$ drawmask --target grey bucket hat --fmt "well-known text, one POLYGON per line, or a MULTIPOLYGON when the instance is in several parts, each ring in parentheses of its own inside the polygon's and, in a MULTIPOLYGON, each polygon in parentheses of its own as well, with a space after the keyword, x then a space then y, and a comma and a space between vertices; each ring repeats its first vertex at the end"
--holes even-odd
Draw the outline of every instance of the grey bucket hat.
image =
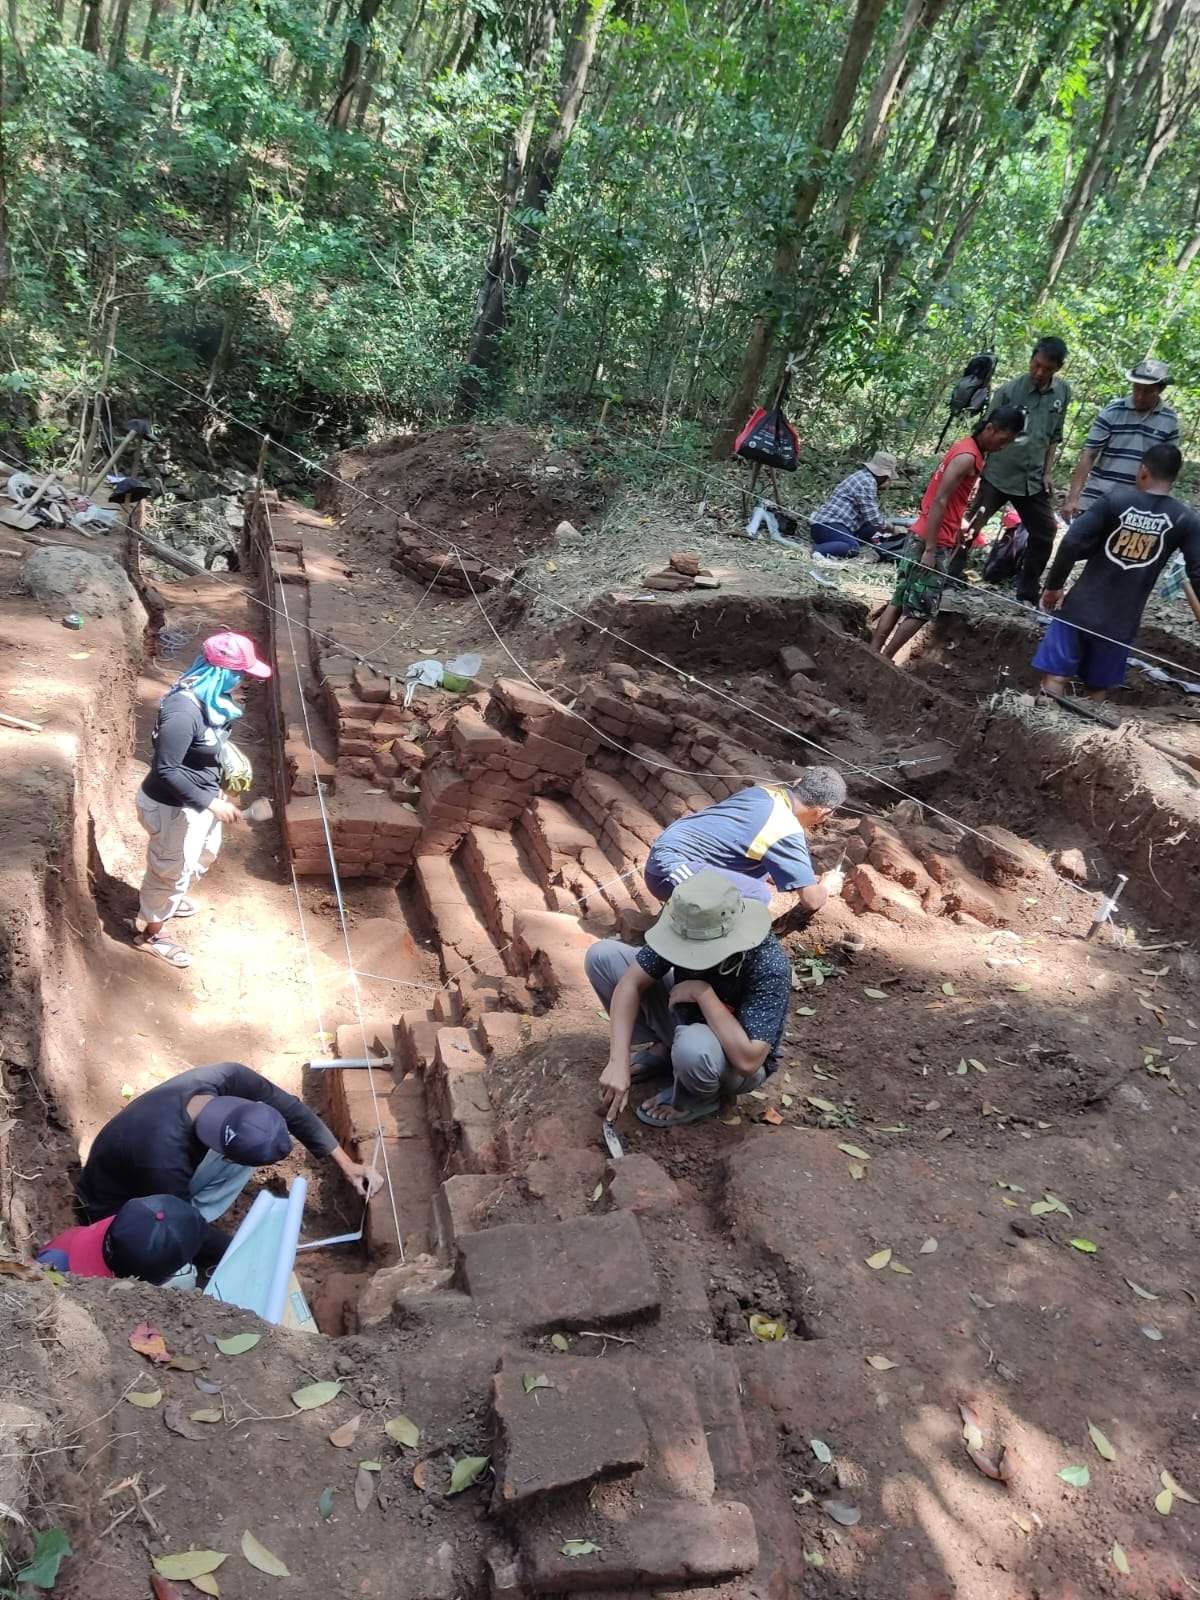
POLYGON ((717 871, 704 870, 678 884, 658 920, 645 934, 645 942, 654 952, 673 965, 696 971, 706 971, 719 965, 730 956, 757 947, 771 931, 771 914, 766 904, 744 898, 733 883, 717 871))

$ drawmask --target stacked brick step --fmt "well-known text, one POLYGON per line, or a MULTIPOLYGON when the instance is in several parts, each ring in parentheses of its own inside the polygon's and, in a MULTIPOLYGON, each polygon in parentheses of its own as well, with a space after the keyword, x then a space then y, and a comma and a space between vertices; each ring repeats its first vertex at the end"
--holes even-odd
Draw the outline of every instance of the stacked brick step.
POLYGON ((427 531, 407 518, 402 517, 397 520, 396 544, 391 565, 397 570, 423 583, 433 583, 440 589, 453 593, 469 593, 467 578, 469 574, 470 586, 477 592, 493 588, 509 579, 511 573, 474 558, 450 553, 448 546, 438 544, 427 531))
MULTIPOLYGON (((334 1069, 327 1073, 330 1121, 343 1146, 368 1165, 377 1159, 381 1173, 386 1165, 390 1179, 369 1202, 365 1226, 368 1255, 374 1265, 382 1267, 399 1261, 401 1240, 408 1256, 430 1251, 434 1245, 433 1209, 439 1174, 429 1123, 425 1082, 406 1057, 398 1029, 379 1022, 366 1024, 371 1068, 334 1069), (396 1217, 401 1227, 397 1240, 396 1217)), ((338 1028, 337 1047, 340 1058, 362 1059, 363 1030, 355 1023, 338 1028)))

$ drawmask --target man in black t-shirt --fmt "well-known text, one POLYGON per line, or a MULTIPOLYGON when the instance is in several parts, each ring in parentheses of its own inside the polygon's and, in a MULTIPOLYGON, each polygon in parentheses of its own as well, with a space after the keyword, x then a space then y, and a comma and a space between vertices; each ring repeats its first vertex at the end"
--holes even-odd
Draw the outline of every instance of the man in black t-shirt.
MULTIPOLYGON (((189 1199, 209 1224, 226 1211, 249 1180, 253 1168, 272 1164, 288 1155, 295 1137, 316 1157, 330 1157, 359 1192, 367 1198, 378 1189, 381 1177, 347 1155, 325 1123, 303 1102, 239 1062, 190 1068, 138 1096, 98 1131, 77 1183, 76 1204, 83 1223, 95 1223, 118 1212, 127 1200, 150 1194, 189 1199)), ((221 1230, 208 1226, 195 1261, 204 1270, 215 1265, 230 1240, 221 1230)))
POLYGON ((675 887, 659 920, 647 931, 641 950, 616 940, 601 940, 589 948, 584 959, 587 976, 610 1017, 610 1057, 599 1082, 605 1117, 612 1120, 625 1107, 632 1084, 670 1076, 672 1085, 637 1106, 637 1118, 652 1127, 669 1129, 716 1113, 722 1100, 756 1088, 776 1069, 776 1054, 786 1020, 791 984, 791 964, 772 930, 768 906, 744 896, 719 872, 706 868, 675 887))
POLYGON ((1063 696, 1071 678, 1081 678, 1092 700, 1104 700, 1108 690, 1123 683, 1131 645, 1155 582, 1175 552, 1180 551, 1193 588, 1200 584, 1200 516, 1169 494, 1183 461, 1175 445, 1155 445, 1146 452, 1139 467, 1135 487, 1113 489, 1072 522, 1047 572, 1041 602, 1044 609, 1056 612, 1031 664, 1043 673, 1043 690, 1063 696), (1082 573, 1063 599, 1064 583, 1077 561, 1087 561, 1082 573))

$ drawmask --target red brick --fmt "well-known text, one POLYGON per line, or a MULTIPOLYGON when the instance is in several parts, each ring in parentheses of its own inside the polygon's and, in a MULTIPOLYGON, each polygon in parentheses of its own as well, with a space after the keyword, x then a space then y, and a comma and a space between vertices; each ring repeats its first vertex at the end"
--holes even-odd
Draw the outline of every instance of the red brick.
POLYGON ((454 748, 469 755, 481 757, 488 754, 513 755, 520 748, 500 731, 487 724, 474 706, 464 706, 455 710, 448 726, 454 748))
POLYGON ((519 1013, 498 1011, 481 1013, 476 1025, 489 1054, 495 1054, 503 1058, 517 1054, 531 1039, 531 1025, 526 1016, 519 1013))
POLYGON ((737 1501, 705 1505, 684 1501, 642 1505, 624 1521, 604 1524, 597 1539, 598 1553, 574 1558, 564 1554, 561 1532, 524 1525, 518 1531, 524 1551, 527 1580, 534 1593, 545 1594, 592 1588, 608 1591, 624 1586, 641 1589, 670 1584, 693 1584, 699 1581, 715 1582, 752 1572, 759 1562, 759 1546, 753 1518, 747 1506, 737 1501))
POLYGON ((435 1056, 436 1065, 448 1076, 482 1075, 486 1069, 486 1060, 474 1047, 469 1032, 464 1028, 442 1026, 438 1032, 435 1056))
POLYGON ((610 1179, 608 1193, 611 1203, 619 1209, 627 1210, 636 1215, 661 1214, 677 1209, 680 1204, 679 1190, 665 1170, 651 1157, 638 1153, 631 1153, 620 1159, 608 1163, 610 1179))
POLYGON ((548 1494, 643 1467, 650 1449, 647 1429, 628 1379, 611 1365, 593 1360, 554 1361, 552 1388, 527 1392, 523 1381, 529 1370, 529 1357, 505 1355, 493 1379, 491 1404, 498 1431, 498 1448, 492 1507, 498 1515, 548 1494))
POLYGON ((426 1018, 423 1014, 407 1012, 402 1014, 400 1021, 400 1036, 401 1058, 406 1069, 424 1074, 432 1069, 436 1053, 440 1024, 435 1020, 426 1018))
POLYGON ((486 1225, 488 1211, 504 1192, 507 1179, 497 1174, 464 1173, 450 1176, 440 1185, 434 1196, 434 1224, 437 1248, 444 1258, 453 1259, 457 1240, 460 1235, 486 1225))
POLYGON ((461 1237, 459 1243, 462 1278, 481 1318, 532 1332, 613 1326, 639 1321, 657 1313, 660 1298, 656 1279, 637 1221, 628 1213, 617 1212, 601 1217, 583 1217, 556 1224, 504 1225, 461 1237))
POLYGON ((525 758, 540 770, 563 776, 571 776, 583 771, 586 759, 582 751, 537 735, 531 735, 522 747, 525 758))
POLYGON ((853 910, 875 912, 894 922, 904 923, 923 917, 923 910, 919 899, 915 894, 884 877, 869 865, 863 864, 854 868, 847 879, 843 897, 853 910))

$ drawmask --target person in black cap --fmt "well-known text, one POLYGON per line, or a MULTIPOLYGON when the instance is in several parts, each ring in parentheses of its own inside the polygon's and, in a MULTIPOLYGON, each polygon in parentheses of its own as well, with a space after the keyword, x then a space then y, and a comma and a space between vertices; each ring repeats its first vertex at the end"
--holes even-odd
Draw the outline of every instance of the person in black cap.
MULTIPOLYGON (((368 1198, 380 1187, 380 1176, 349 1157, 320 1118, 298 1099, 241 1063, 224 1063, 187 1070, 137 1097, 98 1131, 77 1184, 77 1208, 84 1222, 96 1222, 113 1215, 131 1198, 160 1193, 191 1201, 208 1223, 226 1213, 248 1181, 252 1168, 272 1164, 288 1156, 294 1136, 315 1156, 330 1156, 361 1195, 368 1198)), ((209 1226, 194 1259, 198 1268, 211 1272, 230 1241, 223 1231, 209 1226)))
POLYGON ((68 1228, 45 1244, 35 1257, 39 1265, 79 1276, 107 1278, 136 1278, 152 1284, 161 1284, 190 1267, 205 1238, 207 1223, 195 1205, 170 1194, 154 1194, 127 1201, 115 1214, 96 1223, 68 1228))

